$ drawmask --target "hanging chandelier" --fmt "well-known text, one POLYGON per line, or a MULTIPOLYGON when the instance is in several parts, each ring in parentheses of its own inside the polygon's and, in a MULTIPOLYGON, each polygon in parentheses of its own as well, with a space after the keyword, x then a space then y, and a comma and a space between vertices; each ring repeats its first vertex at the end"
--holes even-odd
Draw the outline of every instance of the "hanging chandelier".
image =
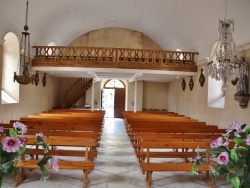
POLYGON ((239 79, 243 79, 246 73, 247 75, 248 64, 246 63, 244 58, 240 58, 238 53, 236 47, 232 34, 234 31, 234 20, 230 19, 227 19, 227 0, 225 0, 225 16, 224 20, 219 19, 219 25, 218 29, 220 34, 217 43, 216 47, 212 55, 209 59, 209 61, 206 67, 206 71, 208 76, 210 76, 217 81, 223 81, 224 83, 225 84, 221 87, 224 92, 228 90, 228 86, 226 84, 227 81, 231 81, 233 85, 236 85, 239 79))
POLYGON ((26 85, 31 83, 33 84, 34 75, 30 75, 31 71, 30 72, 31 67, 30 48, 30 33, 28 32, 28 28, 29 29, 27 24, 28 20, 28 0, 27 0, 26 7, 26 13, 24 30, 22 33, 19 51, 19 58, 18 63, 17 72, 14 72, 14 82, 16 81, 20 84, 24 84, 26 85), (20 71, 21 70, 23 71, 20 71))
POLYGON ((237 83, 238 79, 242 78, 246 72, 245 70, 247 69, 247 64, 244 59, 239 57, 234 40, 232 34, 234 30, 234 21, 231 19, 224 19, 224 22, 223 20, 219 20, 219 31, 220 35, 214 52, 210 58, 207 67, 206 66, 208 76, 218 81, 222 80, 224 82, 224 86, 222 88, 223 92, 228 90, 228 86, 226 85, 226 81, 231 81, 234 85, 237 83))

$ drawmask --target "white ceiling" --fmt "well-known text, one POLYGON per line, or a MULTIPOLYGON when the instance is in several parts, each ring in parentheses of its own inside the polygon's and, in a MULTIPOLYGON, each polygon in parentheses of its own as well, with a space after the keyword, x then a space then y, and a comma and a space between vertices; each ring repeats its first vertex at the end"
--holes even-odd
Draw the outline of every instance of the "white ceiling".
MULTIPOLYGON (((199 52, 198 60, 203 59, 209 55, 211 46, 219 38, 218 27, 218 19, 225 19, 225 13, 227 9, 227 17, 234 19, 235 25, 235 31, 233 35, 237 46, 250 44, 250 0, 227 0, 227 7, 224 0, 123 0, 29 0, 29 16, 28 23, 31 36, 31 45, 48 45, 51 41, 55 41, 58 46, 67 46, 70 42, 89 31, 103 28, 118 27, 135 30, 141 32, 149 37, 161 46, 165 50, 174 50, 178 47, 185 51, 192 51, 199 52)), ((120 73, 116 70, 98 70, 86 69, 79 71, 68 70, 54 71, 51 69, 47 71, 56 76, 72 76, 80 75, 91 76, 95 75, 99 78, 110 77, 124 78, 133 80, 136 77, 150 81, 168 81, 175 78, 179 75, 187 76, 192 74, 173 73, 138 70, 124 70, 120 73)), ((3 40, 5 34, 10 31, 15 33, 20 37, 24 24, 25 16, 26 0, 0 0, 0 36, 3 40)))

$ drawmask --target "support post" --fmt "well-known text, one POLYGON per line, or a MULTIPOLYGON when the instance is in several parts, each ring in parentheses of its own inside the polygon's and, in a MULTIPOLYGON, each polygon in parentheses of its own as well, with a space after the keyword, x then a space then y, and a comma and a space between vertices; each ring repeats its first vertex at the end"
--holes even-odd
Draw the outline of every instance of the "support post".
POLYGON ((95 82, 95 80, 93 77, 92 82, 92 89, 91 102, 91 110, 93 113, 94 109, 94 103, 95 89, 95 84, 94 86, 95 82))
POLYGON ((134 92, 134 111, 136 114, 137 110, 137 79, 135 79, 134 92))

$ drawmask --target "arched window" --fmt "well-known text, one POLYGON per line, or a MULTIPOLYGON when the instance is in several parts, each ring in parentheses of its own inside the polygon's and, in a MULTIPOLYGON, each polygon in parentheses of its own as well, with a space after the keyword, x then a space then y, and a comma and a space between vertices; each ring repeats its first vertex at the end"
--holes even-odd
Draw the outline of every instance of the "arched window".
POLYGON ((17 103, 19 102, 19 85, 18 83, 13 81, 14 72, 17 72, 18 70, 19 49, 19 44, 17 36, 14 33, 10 32, 5 35, 4 40, 3 51, 3 55, 2 76, 2 81, 1 100, 2 104, 17 103))
MULTIPOLYGON (((53 41, 49 43, 48 46, 56 46, 56 42, 53 41)), ((50 48, 48 51, 49 56, 50 55, 52 54, 52 50, 50 48)))
MULTIPOLYGON (((209 107, 218 108, 224 108, 225 102, 225 98, 224 93, 221 88, 222 88, 223 84, 224 84, 223 81, 217 81, 209 76, 208 79, 208 105, 209 107)), ((210 56, 211 57, 214 52, 216 49, 216 48, 218 41, 216 41, 213 45, 211 49, 210 56)))
POLYGON ((123 82, 122 82, 119 80, 110 80, 105 84, 104 88, 124 88, 125 87, 123 82))

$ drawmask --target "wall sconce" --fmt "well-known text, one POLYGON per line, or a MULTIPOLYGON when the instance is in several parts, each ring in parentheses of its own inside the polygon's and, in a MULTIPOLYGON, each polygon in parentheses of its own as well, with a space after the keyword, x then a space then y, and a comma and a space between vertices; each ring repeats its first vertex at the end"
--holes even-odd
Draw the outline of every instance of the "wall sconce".
POLYGON ((192 92, 194 86, 194 82, 192 76, 190 78, 189 87, 192 92))
POLYGON ((45 87, 47 82, 46 75, 46 74, 45 72, 42 80, 43 86, 44 87, 45 87))
POLYGON ((184 92, 186 87, 186 82, 184 77, 181 84, 181 87, 184 92))
POLYGON ((199 80, 200 85, 202 88, 205 82, 205 77, 203 73, 203 69, 201 69, 201 73, 199 79, 199 80))
POLYGON ((37 86, 39 82, 39 76, 38 71, 37 71, 34 78, 35 85, 37 86))

